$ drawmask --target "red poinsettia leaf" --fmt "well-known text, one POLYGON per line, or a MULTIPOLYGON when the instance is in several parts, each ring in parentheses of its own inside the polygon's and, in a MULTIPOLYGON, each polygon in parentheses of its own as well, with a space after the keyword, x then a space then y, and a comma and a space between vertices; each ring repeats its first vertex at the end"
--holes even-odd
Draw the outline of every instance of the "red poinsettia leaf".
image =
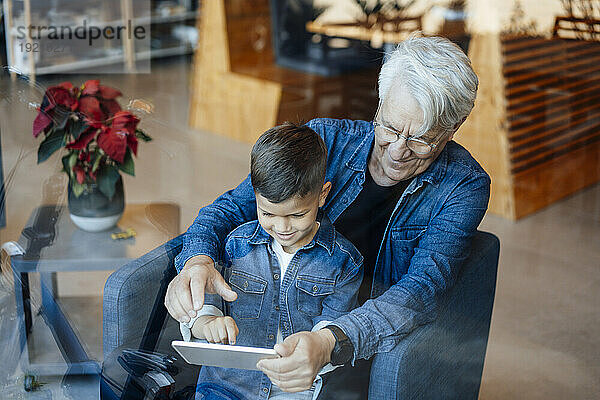
POLYGON ((101 107, 106 115, 108 120, 121 110, 121 108, 119 104, 116 100, 107 100, 101 99, 100 102, 101 107))
POLYGON ((52 120, 47 114, 42 111, 40 111, 35 119, 33 123, 33 136, 37 138, 42 131, 45 131, 52 122, 52 120))
POLYGON ((94 128, 90 128, 80 135, 78 139, 66 145, 67 149, 77 150, 81 150, 85 149, 88 144, 93 140, 98 130, 94 128))
POLYGON ((85 171, 84 171, 82 166, 78 164, 73 167, 73 172, 75 172, 75 176, 77 177, 77 182, 81 185, 85 179, 85 171))
POLYGON ((77 182, 80 184, 83 184, 84 182, 85 176, 85 172, 82 166, 78 164, 73 167, 73 171, 76 175, 77 182))
POLYGON ((103 111, 100 107, 100 103, 96 97, 90 96, 84 96, 79 99, 79 111, 85 115, 87 119, 91 124, 98 123, 102 123, 105 119, 103 111))
POLYGON ((100 84, 99 80, 89 80, 84 83, 84 87, 82 93, 84 95, 94 95, 98 93, 100 84))
POLYGON ((94 128, 97 129, 101 129, 106 127, 104 124, 104 120, 92 120, 85 116, 84 117, 84 118, 86 122, 89 126, 94 128))
POLYGON ((127 146, 127 132, 124 130, 111 128, 100 133, 97 140, 99 146, 109 157, 118 162, 122 163, 124 159, 127 146))
POLYGON ((139 120, 136 116, 131 113, 127 111, 120 111, 114 115, 113 121, 112 123, 112 127, 118 129, 123 129, 127 130, 129 134, 134 135, 139 120))
POLYGON ((135 135, 129 134, 127 136, 127 144, 135 156, 137 156, 137 151, 138 141, 135 135))
MULTIPOLYGON (((72 106, 78 102, 74 95, 68 90, 59 86, 54 86, 47 89, 45 94, 48 98, 49 104, 51 104, 50 108, 52 108, 57 105, 62 105, 73 110, 72 106)), ((48 111, 49 109, 47 106, 44 111, 48 111)))
POLYGON ((99 86, 100 96, 105 99, 110 100, 112 100, 122 95, 122 94, 119 90, 106 86, 99 86))
POLYGON ((70 91, 71 90, 73 89, 73 85, 72 83, 67 81, 68 82, 63 82, 57 85, 57 86, 70 91))

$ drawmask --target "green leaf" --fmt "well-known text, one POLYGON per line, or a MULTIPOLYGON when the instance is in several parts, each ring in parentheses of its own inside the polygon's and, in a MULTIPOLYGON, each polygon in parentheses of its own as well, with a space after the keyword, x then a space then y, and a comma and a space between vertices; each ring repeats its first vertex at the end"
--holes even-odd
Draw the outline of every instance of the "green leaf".
POLYGON ((123 163, 120 164, 119 167, 120 170, 132 176, 135 176, 134 162, 131 151, 129 148, 127 148, 123 163))
POLYGON ((153 139, 142 131, 143 130, 136 129, 136 137, 146 142, 148 142, 152 140, 153 139))
POLYGON ((63 131, 58 130, 54 130, 50 135, 48 135, 40 145, 38 149, 38 158, 37 163, 39 164, 44 161, 48 159, 52 154, 63 146, 65 137, 63 131))
POLYGON ((61 158, 63 169, 63 171, 67 173, 70 177, 71 173, 70 172, 71 170, 71 168, 69 166, 69 160, 71 156, 69 153, 61 158))
POLYGON ((72 152, 69 157, 69 169, 72 171, 73 168, 77 162, 78 155, 76 152, 72 152))
POLYGON ((89 126, 82 117, 78 117, 80 118, 77 120, 72 120, 72 121, 70 125, 70 132, 75 140, 77 140, 81 134, 87 130, 89 126))
POLYGON ((98 168, 100 163, 102 159, 102 155, 97 149, 94 153, 95 158, 94 161, 92 168, 92 172, 94 172, 95 173, 98 168))
POLYGON ((79 197, 83 192, 85 188, 85 185, 81 184, 79 184, 74 178, 72 181, 72 188, 73 194, 77 197, 79 197))
POLYGON ((97 177, 97 181, 99 189, 102 193, 110 199, 114 196, 116 183, 119 179, 120 175, 116 167, 111 165, 107 165, 99 170, 97 177))
POLYGON ((63 107, 58 106, 54 109, 56 109, 55 116, 55 129, 60 130, 64 130, 68 121, 69 121, 71 114, 71 112, 63 108, 63 107))

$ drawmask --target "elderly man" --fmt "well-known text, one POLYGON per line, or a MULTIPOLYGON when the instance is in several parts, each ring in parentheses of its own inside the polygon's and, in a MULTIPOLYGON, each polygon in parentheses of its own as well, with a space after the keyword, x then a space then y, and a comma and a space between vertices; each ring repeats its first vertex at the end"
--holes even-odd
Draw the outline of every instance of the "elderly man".
MULTIPOLYGON (((361 306, 318 331, 286 334, 286 326, 282 324, 284 342, 276 347, 282 358, 259 361, 259 368, 281 389, 292 392, 308 389, 322 366, 329 362, 335 365, 353 363, 390 350, 414 329, 435 319, 440 297, 453 283, 468 252, 470 241, 488 206, 490 178, 463 147, 451 140, 470 112, 476 96, 478 80, 465 54, 455 45, 443 38, 413 36, 400 44, 388 57, 379 74, 379 106, 373 122, 344 120, 316 119, 307 124, 323 137, 328 149, 327 180, 332 182, 331 192, 322 210, 342 234, 352 241, 364 256, 365 277, 359 295, 361 306)), ((169 285, 165 302, 170 315, 184 323, 201 309, 205 293, 217 293, 227 301, 234 301, 236 296, 214 267, 226 235, 241 223, 258 218, 251 182, 247 179, 203 209, 185 235, 183 249, 175 261, 180 274, 169 285)), ((381 398, 393 398, 388 394, 380 394, 381 398)))

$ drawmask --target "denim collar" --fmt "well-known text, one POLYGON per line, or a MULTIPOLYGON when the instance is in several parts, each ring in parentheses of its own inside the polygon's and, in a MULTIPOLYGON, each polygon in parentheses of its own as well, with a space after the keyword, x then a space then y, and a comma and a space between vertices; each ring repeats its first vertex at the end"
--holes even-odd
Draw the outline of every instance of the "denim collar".
MULTIPOLYGON (((314 247, 315 245, 319 245, 328 251, 329 256, 333 254, 335 242, 335 233, 334 226, 326 216, 325 216, 320 209, 317 219, 320 223, 319 229, 313 238, 308 244, 304 245, 301 249, 306 249, 314 247)), ((254 232, 249 238, 248 243, 257 245, 260 244, 269 244, 272 238, 262 227, 256 220, 256 228, 254 232)))
MULTIPOLYGON (((448 166, 448 151, 447 147, 450 142, 448 142, 438 157, 428 168, 428 169, 413 179, 412 187, 417 188, 421 186, 423 182, 427 182, 437 187, 444 177, 448 166)), ((359 145, 345 165, 352 170, 365 173, 368 164, 368 160, 374 143, 374 128, 371 124, 370 130, 365 134, 364 138, 359 145)))

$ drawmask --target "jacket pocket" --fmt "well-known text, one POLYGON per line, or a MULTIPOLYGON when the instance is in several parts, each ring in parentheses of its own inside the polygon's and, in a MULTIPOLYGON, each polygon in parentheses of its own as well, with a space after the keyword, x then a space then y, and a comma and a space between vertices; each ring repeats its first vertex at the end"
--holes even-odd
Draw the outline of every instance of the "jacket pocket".
POLYGON ((267 282, 261 278, 238 270, 232 270, 229 282, 232 288, 238 295, 237 299, 230 304, 231 313, 235 316, 241 319, 255 319, 259 318, 266 289, 267 282))
POLYGON ((392 249, 396 256, 405 257, 412 257, 415 248, 426 230, 426 226, 411 226, 409 227, 403 227, 391 230, 391 239, 392 249))
POLYGON ((326 296, 335 293, 335 281, 331 279, 304 275, 298 275, 295 285, 297 289, 297 306, 298 310, 312 316, 319 316, 322 312, 322 303, 325 297, 326 296))

